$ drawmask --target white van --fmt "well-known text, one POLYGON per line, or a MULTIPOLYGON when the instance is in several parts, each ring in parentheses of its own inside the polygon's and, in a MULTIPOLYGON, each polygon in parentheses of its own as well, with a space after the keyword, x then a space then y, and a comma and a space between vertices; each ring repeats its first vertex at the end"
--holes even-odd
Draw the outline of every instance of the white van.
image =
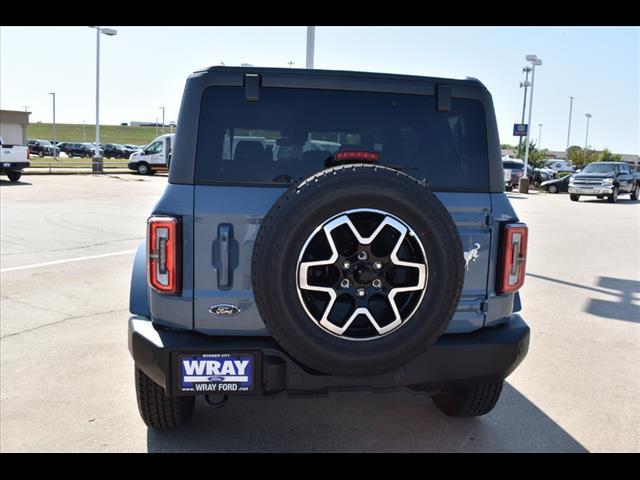
POLYGON ((128 167, 130 170, 134 170, 143 175, 150 175, 158 171, 167 171, 175 134, 166 134, 158 137, 140 151, 131 154, 129 158, 128 167))

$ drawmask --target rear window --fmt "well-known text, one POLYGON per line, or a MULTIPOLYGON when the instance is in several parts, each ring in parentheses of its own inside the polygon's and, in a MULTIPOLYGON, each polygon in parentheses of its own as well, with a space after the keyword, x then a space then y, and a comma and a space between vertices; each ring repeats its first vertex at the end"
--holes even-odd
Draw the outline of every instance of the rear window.
POLYGON ((380 153, 380 164, 394 167, 420 180, 426 179, 434 190, 489 191, 489 182, 485 114, 481 101, 452 98, 450 112, 437 112, 434 96, 307 89, 261 88, 259 102, 246 102, 244 87, 210 87, 203 94, 199 126, 196 165, 196 183, 253 184, 277 184, 296 181, 323 169, 334 153, 340 150, 365 150, 380 153))
POLYGON ((506 169, 518 169, 523 170, 524 168, 524 164, 516 162, 512 162, 507 161, 503 162, 503 168, 506 169))

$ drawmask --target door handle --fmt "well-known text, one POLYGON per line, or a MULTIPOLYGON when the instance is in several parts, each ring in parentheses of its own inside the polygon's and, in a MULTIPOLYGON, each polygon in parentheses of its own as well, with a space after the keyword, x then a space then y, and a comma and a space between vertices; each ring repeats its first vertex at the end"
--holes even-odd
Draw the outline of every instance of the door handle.
POLYGON ((230 244, 233 233, 232 225, 228 224, 220 224, 218 230, 218 235, 220 250, 220 267, 218 271, 218 287, 221 289, 231 289, 230 254, 230 244))

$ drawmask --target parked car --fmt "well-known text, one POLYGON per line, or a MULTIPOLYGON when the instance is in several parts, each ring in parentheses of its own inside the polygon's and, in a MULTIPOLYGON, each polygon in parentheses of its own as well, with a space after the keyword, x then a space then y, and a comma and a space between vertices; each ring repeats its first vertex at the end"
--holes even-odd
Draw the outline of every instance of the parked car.
POLYGON ((540 184, 540 189, 544 191, 549 193, 553 193, 568 192, 570 177, 571 179, 572 175, 567 175, 561 178, 545 181, 540 184))
POLYGON ((151 175, 158 171, 167 171, 171 155, 173 138, 176 134, 166 134, 158 137, 142 150, 132 153, 129 158, 128 169, 137 171, 140 175, 151 175))
POLYGON ((47 156, 54 156, 54 149, 56 154, 59 154, 60 150, 59 148, 54 146, 50 141, 44 140, 28 139, 28 146, 31 154, 37 155, 41 158, 47 156))
POLYGON ((30 166, 29 157, 29 149, 27 146, 7 144, 6 145, 0 137, 0 174, 7 175, 11 182, 16 182, 20 179, 23 169, 30 166))
POLYGON ((130 287, 128 345, 134 364, 138 412, 149 427, 161 429, 183 426, 193 414, 196 395, 219 407, 231 396, 269 396, 281 392, 308 394, 357 388, 379 392, 391 389, 410 389, 430 396, 441 411, 456 418, 488 414, 498 402, 505 378, 520 364, 528 350, 529 328, 518 313, 522 305, 518 291, 524 282, 528 231, 503 191, 497 127, 491 94, 477 79, 448 79, 387 74, 267 68, 211 67, 189 77, 183 97, 169 180, 147 221, 147 241, 141 243, 135 256, 130 287), (262 141, 239 141, 233 153, 232 137, 252 135, 252 131, 272 138, 283 147, 303 147, 311 136, 349 138, 335 152, 311 149, 277 163, 262 141))
POLYGON ((536 187, 539 187, 541 183, 556 178, 557 173, 553 170, 545 167, 537 168, 531 167, 531 165, 527 165, 528 179, 529 177, 530 184, 536 187))
POLYGON ((143 147, 135 145, 128 144, 124 144, 123 146, 122 144, 123 151, 125 158, 129 158, 131 154, 141 151, 143 147))
POLYGON ((505 189, 508 191, 512 191, 513 189, 518 187, 520 178, 524 175, 524 161, 517 159, 503 159, 503 168, 505 172, 505 189))
POLYGON ((544 162, 544 166, 553 170, 559 173, 562 172, 571 172, 571 173, 575 172, 576 168, 574 164, 566 160, 562 159, 549 159, 544 162))
POLYGON ((91 157, 94 155, 94 149, 92 145, 87 143, 82 143, 62 142, 57 145, 61 152, 65 153, 69 158, 78 157, 84 157, 82 158, 91 157))
POLYGON ((104 153, 103 154, 104 157, 109 159, 114 158, 129 158, 125 154, 124 146, 116 144, 100 144, 101 148, 104 153))
POLYGON ((610 203, 616 203, 620 194, 630 194, 631 200, 638 200, 640 197, 640 184, 630 166, 623 162, 593 162, 584 167, 579 173, 577 173, 570 178, 569 189, 570 197, 572 201, 578 201, 581 196, 595 196, 598 198, 607 198, 610 203))

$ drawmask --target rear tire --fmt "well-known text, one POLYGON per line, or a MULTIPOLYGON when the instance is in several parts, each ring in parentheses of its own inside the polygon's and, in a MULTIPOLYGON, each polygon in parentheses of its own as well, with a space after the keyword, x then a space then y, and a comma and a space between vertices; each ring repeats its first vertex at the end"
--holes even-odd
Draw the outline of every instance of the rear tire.
POLYGON ((550 185, 547 192, 555 194, 558 193, 559 190, 557 186, 555 185, 550 185))
POLYGON ((180 427, 186 425, 189 421, 193 414, 195 402, 195 397, 191 396, 181 397, 168 397, 165 393, 164 389, 153 381, 136 366, 135 373, 136 394, 139 412, 145 424, 149 427, 157 429, 170 429, 180 427))
POLYGON ((41 158, 43 158, 45 155, 44 151, 40 150, 42 151, 38 152, 38 156, 41 158))
POLYGON ((579 201, 580 195, 574 194, 570 194, 570 197, 571 201, 579 201))
POLYGON ((8 172, 7 175, 10 181, 13 182, 17 182, 21 177, 21 172, 8 172))
POLYGON ((138 174, 143 175, 148 175, 150 170, 147 164, 145 163, 141 163, 139 164, 138 164, 136 169, 138 174))
POLYGON ((441 392, 433 396, 432 398, 437 407, 447 416, 464 418, 480 416, 487 414, 494 408, 500 396, 504 382, 497 382, 499 383, 487 384, 469 388, 458 389, 441 392))

